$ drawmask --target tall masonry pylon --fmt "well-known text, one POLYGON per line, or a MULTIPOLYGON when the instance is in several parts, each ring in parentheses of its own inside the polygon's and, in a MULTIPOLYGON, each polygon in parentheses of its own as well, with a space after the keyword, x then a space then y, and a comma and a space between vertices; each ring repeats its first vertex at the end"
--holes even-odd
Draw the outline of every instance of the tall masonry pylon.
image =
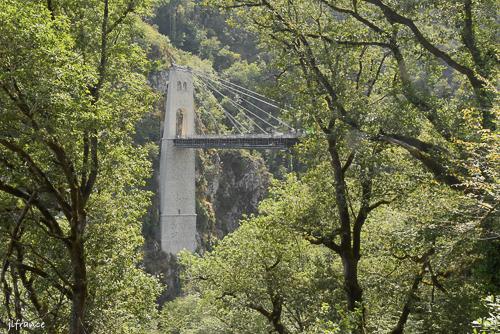
POLYGON ((195 134, 195 119, 193 85, 191 70, 173 65, 169 71, 169 82, 167 92, 165 117, 161 148, 160 165, 160 213, 161 235, 161 248, 165 253, 175 254, 184 249, 192 251, 196 250, 196 219, 195 196, 195 153, 194 149, 174 147, 174 138, 189 136, 195 134))

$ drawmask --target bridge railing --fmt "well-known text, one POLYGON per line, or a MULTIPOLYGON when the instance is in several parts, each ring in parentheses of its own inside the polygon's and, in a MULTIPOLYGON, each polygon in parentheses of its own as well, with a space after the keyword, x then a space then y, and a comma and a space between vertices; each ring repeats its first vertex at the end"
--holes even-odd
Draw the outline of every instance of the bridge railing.
POLYGON ((177 136, 176 139, 200 139, 221 138, 219 139, 226 138, 297 138, 302 136, 302 131, 295 131, 293 132, 283 133, 277 132, 265 134, 247 134, 249 133, 241 134, 197 134, 185 136, 177 136))
POLYGON ((186 137, 180 137, 173 139, 174 145, 178 147, 187 148, 218 148, 225 149, 244 148, 285 149, 295 145, 299 139, 298 133, 293 133, 291 134, 265 134, 227 135, 197 135, 186 137))

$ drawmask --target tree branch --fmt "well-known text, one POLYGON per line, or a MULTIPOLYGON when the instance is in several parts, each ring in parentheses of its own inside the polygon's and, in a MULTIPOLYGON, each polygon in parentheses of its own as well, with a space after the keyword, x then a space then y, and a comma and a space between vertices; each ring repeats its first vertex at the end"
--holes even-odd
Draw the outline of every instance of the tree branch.
POLYGON ((118 19, 107 28, 106 33, 106 34, 110 34, 116 27, 122 23, 129 14, 135 11, 136 7, 136 5, 134 1, 132 0, 131 2, 130 0, 125 11, 120 15, 118 19))
POLYGON ((317 245, 322 245, 334 251, 335 253, 340 254, 341 250, 340 246, 335 243, 332 238, 322 237, 324 236, 319 236, 305 235, 304 238, 309 242, 312 244, 317 245))
POLYGON ((391 200, 381 200, 376 202, 372 204, 368 207, 368 211, 372 211, 381 206, 382 205, 387 205, 391 203, 392 203, 393 199, 391 200))
POLYGON ((380 62, 374 77, 373 78, 370 83, 368 89, 366 93, 366 96, 369 97, 371 96, 373 89, 379 77, 384 63, 386 58, 389 56, 389 53, 384 53, 382 58, 380 62))
POLYGON ((360 176, 361 190, 362 190, 361 197, 361 201, 357 216, 354 221, 352 234, 353 236, 353 242, 352 246, 354 259, 355 258, 358 262, 361 256, 360 252, 361 242, 361 231, 364 224, 368 216, 370 204, 369 204, 372 196, 373 176, 373 164, 370 163, 369 165, 362 168, 362 172, 360 176))
POLYGON ((56 200, 61 207, 66 216, 70 221, 72 214, 71 206, 65 201, 63 197, 50 181, 45 173, 41 169, 33 160, 30 155, 21 148, 12 142, 4 139, 0 139, 0 144, 17 155, 22 160, 27 163, 28 167, 32 174, 40 180, 43 185, 47 188, 49 192, 56 200))
POLYGON ((391 332, 391 334, 403 334, 405 326, 412 309, 420 283, 421 283, 426 272, 426 268, 428 265, 430 256, 434 253, 434 249, 432 248, 419 258, 417 262, 422 263, 420 270, 415 274, 412 285, 410 289, 407 294, 406 299, 397 324, 391 332))
POLYGON ((421 151, 403 140, 382 134, 378 136, 378 140, 383 141, 394 144, 403 148, 412 156, 423 163, 426 168, 432 173, 437 180, 457 190, 466 191, 466 189, 461 181, 455 176, 449 173, 448 169, 430 156, 421 151))
POLYGON ((55 9, 53 3, 53 1, 51 0, 47 0, 47 8, 50 12, 52 21, 53 20, 55 20, 55 9))
MULTIPOLYGON (((374 41, 361 41, 345 40, 341 40, 333 39, 327 36, 321 34, 307 33, 308 34, 304 34, 304 36, 316 39, 320 39, 325 41, 329 43, 330 44, 334 44, 352 46, 376 46, 386 48, 390 48, 390 44, 389 43, 374 41)), ((294 32, 287 29, 282 30, 284 31, 291 32, 294 32)))
POLYGON ((68 299, 72 299, 72 293, 70 290, 56 282, 51 278, 49 274, 38 268, 33 267, 22 263, 18 263, 17 260, 15 263, 17 267, 30 272, 48 280, 51 281, 51 285, 65 295, 68 299))
POLYGON ((452 59, 450 55, 444 52, 431 43, 422 33, 415 24, 413 20, 399 14, 380 0, 363 0, 374 5, 381 9, 385 17, 391 24, 398 23, 408 27, 411 30, 419 44, 436 57, 444 61, 447 65, 466 76, 473 87, 483 89, 486 85, 484 80, 475 74, 473 70, 463 65, 452 59))
POLYGON ((405 60, 401 51, 397 45, 395 40, 393 38, 390 48, 398 66, 398 71, 402 86, 402 92, 408 101, 418 109, 422 111, 425 117, 433 126, 440 135, 448 141, 452 141, 452 136, 451 132, 439 117, 436 109, 428 102, 428 98, 419 96, 416 88, 412 81, 408 72, 405 60))
POLYGON ((4 255, 4 259, 1 270, 0 275, 0 280, 2 283, 5 279, 5 275, 7 270, 9 266, 9 259, 13 253, 15 241, 17 239, 20 237, 21 224, 23 223, 25 217, 28 212, 31 205, 36 195, 36 192, 33 192, 30 196, 25 205, 19 216, 16 220, 14 227, 11 233, 11 239, 7 247, 7 249, 4 255))
MULTIPOLYGON (((47 208, 36 198, 32 199, 32 203, 39 211, 45 219, 43 222, 53 233, 63 240, 66 246, 70 247, 69 241, 65 237, 63 232, 57 221, 47 208)), ((31 195, 23 191, 5 183, 0 180, 0 190, 18 198, 28 201, 31 195)))
POLYGON ((346 161, 342 167, 342 172, 345 176, 345 174, 351 165, 353 161, 356 154, 357 153, 353 150, 348 156, 346 161))
POLYGON ((484 68, 484 63, 480 51, 477 46, 473 30, 472 15, 472 0, 464 0, 464 25, 462 33, 462 40, 464 44, 470 53, 476 68, 481 75, 485 77, 489 77, 484 68))
POLYGON ((372 30, 380 34, 387 34, 384 30, 365 18, 360 15, 359 14, 356 9, 355 11, 338 7, 325 0, 321 0, 322 3, 326 5, 333 10, 337 12, 347 14, 351 16, 372 30))

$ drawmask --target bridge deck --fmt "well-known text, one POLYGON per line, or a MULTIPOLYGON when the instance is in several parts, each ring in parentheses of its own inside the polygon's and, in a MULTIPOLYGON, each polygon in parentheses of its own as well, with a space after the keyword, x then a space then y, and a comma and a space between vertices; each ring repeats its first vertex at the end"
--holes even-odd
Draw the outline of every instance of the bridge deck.
POLYGON ((243 148, 258 149, 285 149, 295 145, 298 141, 298 134, 294 134, 290 135, 243 135, 197 136, 177 138, 173 139, 175 146, 186 148, 207 148, 230 149, 239 149, 243 148))

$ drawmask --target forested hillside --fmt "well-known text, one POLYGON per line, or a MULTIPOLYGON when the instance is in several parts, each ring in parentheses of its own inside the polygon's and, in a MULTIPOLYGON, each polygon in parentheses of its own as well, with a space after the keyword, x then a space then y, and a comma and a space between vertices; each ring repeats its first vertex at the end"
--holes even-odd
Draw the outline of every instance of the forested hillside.
MULTIPOLYGON (((498 5, 497 1, 289 0, 2 0, 0 4, 0 333, 170 333, 174 334, 265 333, 497 333, 500 329, 500 258, 498 100, 498 5), (166 255, 159 247, 159 145, 164 114, 166 71, 174 63, 218 76, 271 98, 284 107, 278 116, 304 132, 299 143, 290 151, 196 150, 197 252, 166 255)), ((230 105, 194 81, 198 131, 218 131, 230 126, 219 106, 230 105)))

